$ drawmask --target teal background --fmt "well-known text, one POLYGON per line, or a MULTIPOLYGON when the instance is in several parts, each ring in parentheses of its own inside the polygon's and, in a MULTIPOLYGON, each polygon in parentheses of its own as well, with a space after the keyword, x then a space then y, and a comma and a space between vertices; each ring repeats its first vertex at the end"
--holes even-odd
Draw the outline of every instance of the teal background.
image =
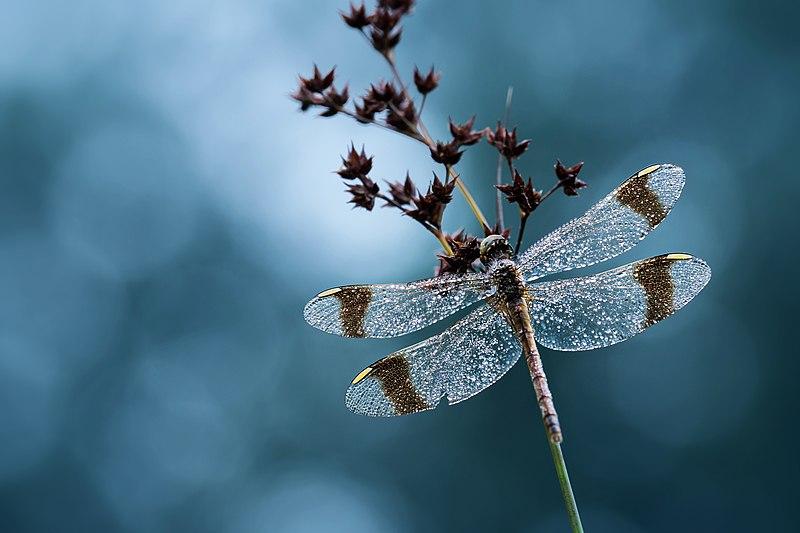
MULTIPOLYGON (((350 211, 334 170, 351 139, 375 155, 375 177, 428 179, 432 168, 427 152, 408 140, 346 121, 301 115, 287 96, 314 61, 337 70, 355 92, 387 71, 361 38, 336 19, 343 2, 236 1, 5 1, 0 22, 0 531, 372 532, 377 531, 566 531, 566 521, 527 371, 520 365, 486 392, 460 405, 402 419, 374 420, 354 416, 342 405, 346 384, 364 365, 440 328, 401 339, 357 342, 322 334, 303 323, 301 306, 320 289, 347 283, 410 280, 431 275, 436 241, 392 210, 350 211)), ((690 251, 711 263, 714 279, 699 297, 676 316, 624 344, 589 353, 543 353, 565 433, 564 448, 587 532, 795 531, 798 490, 797 235, 799 110, 798 9, 792 2, 658 2, 652 1, 422 2, 408 24, 397 56, 403 73, 434 63, 445 75, 424 111, 434 136, 445 137, 447 115, 488 125, 501 116, 507 85, 514 85, 513 122, 535 143, 519 164, 542 187, 550 184, 553 159, 587 162, 581 175, 591 184, 578 198, 549 200, 529 222, 528 243, 588 208, 629 174, 656 161, 683 165, 688 183, 672 215, 646 241, 608 266, 668 251, 690 251)), ((470 150, 460 167, 484 209, 491 211, 495 154, 483 144, 470 150)), ((447 228, 478 229, 458 198, 446 216, 447 228)))

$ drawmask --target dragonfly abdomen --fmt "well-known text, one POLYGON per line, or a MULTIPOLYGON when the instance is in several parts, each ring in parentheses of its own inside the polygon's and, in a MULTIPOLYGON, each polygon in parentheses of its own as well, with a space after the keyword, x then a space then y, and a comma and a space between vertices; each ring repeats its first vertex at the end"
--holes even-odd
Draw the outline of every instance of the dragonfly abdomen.
POLYGON ((510 265, 501 265, 493 272, 497 287, 497 293, 504 305, 507 319, 517 335, 522 346, 537 398, 546 432, 553 443, 560 443, 563 439, 559 421, 542 362, 534 337, 534 332, 527 303, 524 279, 514 263, 510 265))
POLYGON ((563 439, 560 424, 543 366, 541 358, 532 333, 526 335, 526 340, 523 344, 523 350, 537 397, 538 404, 540 408, 544 425, 550 440, 554 443, 560 443, 563 439))

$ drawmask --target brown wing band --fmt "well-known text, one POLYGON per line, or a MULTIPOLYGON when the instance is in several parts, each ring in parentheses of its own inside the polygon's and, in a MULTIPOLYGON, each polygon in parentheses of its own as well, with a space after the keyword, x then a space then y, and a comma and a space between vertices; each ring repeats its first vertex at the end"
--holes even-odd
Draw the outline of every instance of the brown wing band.
POLYGON ((372 299, 372 290, 367 286, 353 286, 349 287, 343 287, 334 295, 340 302, 340 318, 342 329, 342 334, 347 337, 365 337, 364 322, 369 305, 372 299))
POLYGON ((652 229, 656 226, 667 216, 667 211, 654 191, 648 187, 649 174, 633 176, 623 183, 616 192, 616 198, 623 204, 646 219, 652 229))
POLYGON ((674 284, 670 269, 671 265, 681 259, 672 259, 666 256, 659 256, 645 261, 641 262, 634 267, 633 275, 636 280, 643 288, 646 294, 647 308, 644 323, 645 327, 650 326, 672 314, 674 310, 673 300, 674 294, 674 284))
POLYGON ((385 358, 372 365, 371 375, 375 376, 380 382, 385 395, 393 405, 398 415, 402 415, 425 410, 431 408, 419 393, 411 380, 409 364, 401 354, 396 354, 385 358))

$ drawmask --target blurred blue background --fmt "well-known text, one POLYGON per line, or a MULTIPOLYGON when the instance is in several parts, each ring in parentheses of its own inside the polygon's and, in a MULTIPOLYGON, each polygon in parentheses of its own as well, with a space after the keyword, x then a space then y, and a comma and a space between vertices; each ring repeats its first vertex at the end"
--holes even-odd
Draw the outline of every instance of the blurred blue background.
MULTIPOLYGON (((408 170, 423 183, 432 169, 427 153, 409 140, 346 121, 301 115, 287 96, 314 62, 331 67, 356 90, 387 72, 377 56, 337 19, 344 2, 229 1, 4 1, 0 30, 0 531, 372 532, 377 531, 566 531, 566 521, 527 371, 520 365, 489 390, 466 403, 413 417, 377 420, 353 416, 343 405, 344 388, 363 365, 431 332, 388 341, 351 341, 323 334, 304 324, 300 309, 322 288, 346 283, 409 280, 431 275, 436 241, 392 210, 350 211, 334 170, 351 139, 375 155, 375 177, 398 179, 408 170)), ((545 186, 555 158, 585 162, 586 189, 575 199, 555 198, 530 219, 529 242, 579 214, 631 173, 653 162, 675 162, 689 176, 683 197, 662 227, 614 265, 665 251, 689 251, 709 261, 715 274, 707 289, 679 314, 627 343, 592 353, 543 353, 566 435, 564 447, 585 526, 589 532, 795 531, 798 494, 796 347, 798 179, 793 165, 800 134, 798 9, 794 3, 733 1, 471 2, 422 2, 408 23, 397 57, 403 72, 433 63, 445 73, 425 112, 434 136, 445 137, 447 115, 488 125, 501 116, 507 85, 516 87, 511 120, 535 143, 520 166, 545 186)), ((460 167, 485 210, 491 209, 495 154, 485 145, 470 150, 460 167)), ((448 212, 447 227, 478 229, 459 199, 448 212)))

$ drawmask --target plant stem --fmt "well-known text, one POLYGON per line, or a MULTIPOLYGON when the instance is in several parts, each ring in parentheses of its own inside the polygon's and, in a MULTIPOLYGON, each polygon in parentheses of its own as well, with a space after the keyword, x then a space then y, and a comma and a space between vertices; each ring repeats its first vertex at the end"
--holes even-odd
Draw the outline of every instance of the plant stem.
MULTIPOLYGON (((437 227, 425 222, 420 221, 421 225, 427 230, 435 236, 440 243, 443 249, 447 255, 452 256, 453 252, 452 248, 447 241, 442 231, 437 227)), ((376 196, 389 204, 399 209, 406 214, 408 213, 408 209, 402 205, 396 202, 391 198, 383 194, 379 194, 376 196)))
MULTIPOLYGON (((422 121, 420 115, 426 99, 423 95, 422 105, 417 115, 417 125, 412 124, 391 104, 392 110, 401 117, 412 130, 412 132, 405 132, 391 126, 373 119, 366 119, 347 109, 334 103, 327 99, 325 105, 362 123, 366 122, 397 133, 415 140, 424 144, 430 149, 435 149, 435 144, 431 138, 426 127, 422 121)), ((453 179, 457 179, 458 187, 486 234, 490 231, 488 222, 464 183, 450 167, 448 175, 453 179)), ((380 55, 385 59, 389 66, 392 74, 402 91, 408 93, 399 73, 393 53, 380 55)), ((448 255, 452 255, 452 250, 440 230, 438 233, 437 238, 448 255)), ((361 28, 360 33, 371 45, 371 41, 368 35, 361 28)))
POLYGON ((427 98, 427 94, 422 96, 422 98, 419 110, 417 112, 417 120, 419 127, 420 132, 424 138, 431 139, 431 136, 426 126, 422 120, 422 114, 427 98))
POLYGON ((510 179, 513 181, 515 173, 515 170, 512 159, 508 158, 507 163, 510 175, 510 179))
POLYGON ((583 533, 583 529, 577 505, 572 489, 564 457, 562 452, 560 443, 554 443, 548 439, 558 479, 559 479, 561 490, 567 511, 571 528, 573 533, 583 533))
MULTIPOLYGON (((471 209, 473 213, 481 225, 484 232, 488 234, 490 228, 487 220, 481 211, 468 189, 461 179, 458 179, 458 176, 451 167, 448 175, 453 179, 457 179, 457 184, 458 187, 471 209)), ((428 130, 418 112, 417 117, 418 127, 414 127, 420 136, 415 138, 428 146, 431 150, 435 149, 435 144, 428 133, 428 130)), ((385 54, 381 53, 389 66, 393 76, 403 92, 407 91, 396 65, 394 54, 385 54)), ((395 113, 402 117, 398 110, 394 109, 395 113)))
MULTIPOLYGON (((490 229, 487 221, 471 194, 460 178, 457 182, 458 187, 471 209, 477 219, 486 233, 490 229)), ((367 123, 378 126, 410 138, 424 144, 430 148, 433 144, 429 137, 427 140, 421 133, 413 134, 406 133, 391 126, 377 121, 373 119, 368 119, 367 123)), ((360 122, 365 120, 347 109, 328 102, 327 105, 348 116, 360 122)), ((442 244, 445 251, 452 256, 452 250, 444 238, 437 236, 442 244)), ((455 179, 459 177, 450 166, 448 174, 450 178, 455 179)), ((420 124, 424 130, 424 125, 420 124)))
POLYGON ((520 226, 515 247, 515 252, 514 250, 515 255, 518 255, 522 242, 524 232, 529 213, 527 214, 521 214, 520 221, 520 226))
POLYGON ((369 124, 380 127, 389 131, 397 133, 401 135, 422 143, 427 144, 426 142, 419 133, 415 134, 405 132, 390 125, 378 121, 374 119, 368 119, 360 116, 346 108, 334 104, 326 99, 325 106, 333 108, 338 112, 347 116, 363 124, 369 124))
POLYGON ((432 141, 429 141, 429 137, 425 136, 416 125, 407 119, 403 114, 401 110, 396 107, 393 103, 389 102, 389 106, 394 113, 405 123, 408 128, 424 139, 426 139, 425 143, 429 146, 432 146, 432 141))
POLYGON ((561 187, 561 182, 559 181, 541 198, 540 203, 540 204, 550 196, 557 190, 561 187))
MULTIPOLYGON (((501 232, 504 228, 504 218, 502 202, 502 194, 500 189, 495 188, 496 198, 495 197, 496 220, 501 232)), ((502 155, 498 154, 498 163, 496 169, 495 185, 502 185, 502 155)))
MULTIPOLYGON (((495 202, 496 212, 496 221, 501 232, 504 228, 504 217, 502 203, 502 194, 500 190, 496 188, 495 192, 496 194, 495 202)), ((513 93, 513 87, 509 85, 507 92, 503 122, 505 125, 508 121, 513 93)), ((498 153, 498 160, 496 170, 496 185, 501 185, 502 181, 502 165, 503 157, 501 153, 498 153)), ((513 180, 513 172, 511 177, 513 180)))
POLYGON ((448 168, 450 177, 455 181, 457 186, 461 192, 476 218, 480 222, 485 233, 487 233, 491 230, 485 217, 469 191, 464 184, 460 177, 452 168, 448 168))
POLYGON ((402 91, 406 92, 406 87, 403 81, 397 68, 396 62, 394 57, 394 53, 390 51, 389 53, 385 54, 381 54, 385 59, 389 65, 393 76, 398 84, 400 85, 402 91))
POLYGON ((435 236, 441 245, 443 249, 448 256, 453 256, 453 251, 451 247, 440 230, 431 231, 435 236))

